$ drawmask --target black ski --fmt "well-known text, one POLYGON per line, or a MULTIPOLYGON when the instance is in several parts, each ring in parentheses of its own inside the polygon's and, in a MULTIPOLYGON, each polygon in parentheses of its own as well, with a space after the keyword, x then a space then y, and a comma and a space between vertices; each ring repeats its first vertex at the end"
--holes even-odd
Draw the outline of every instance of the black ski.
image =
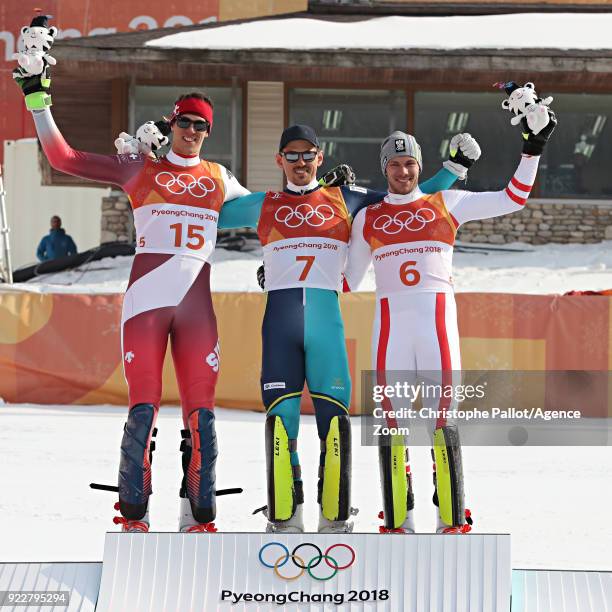
MULTIPOLYGON (((118 492, 118 487, 114 485, 108 485, 96 483, 90 483, 90 488, 97 490, 114 492, 118 492)), ((220 489, 215 491, 216 496, 219 496, 235 494, 239 494, 243 492, 243 489, 236 487, 237 488, 220 489)))

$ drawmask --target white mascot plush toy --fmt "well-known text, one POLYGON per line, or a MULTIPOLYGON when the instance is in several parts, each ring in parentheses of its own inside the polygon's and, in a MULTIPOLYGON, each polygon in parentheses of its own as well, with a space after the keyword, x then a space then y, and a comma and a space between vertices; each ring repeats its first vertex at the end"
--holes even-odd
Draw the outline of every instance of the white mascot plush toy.
POLYGON ((118 137, 114 142, 116 149, 118 154, 136 154, 140 153, 139 144, 140 144, 136 138, 125 132, 121 132, 118 137))
POLYGON ((42 74, 48 65, 56 65, 56 59, 47 54, 53 43, 58 33, 58 29, 54 26, 48 27, 48 16, 36 16, 29 26, 24 26, 21 30, 21 34, 19 46, 21 50, 17 53, 13 54, 13 59, 17 60, 19 65, 16 70, 19 76, 25 78, 42 74))
POLYGON ((511 124, 516 125, 520 123, 522 119, 525 119, 530 130, 536 135, 549 124, 549 116, 548 107, 554 98, 550 96, 543 99, 538 97, 534 84, 530 82, 526 83, 523 87, 519 87, 515 82, 511 81, 506 83, 495 84, 505 90, 509 97, 502 101, 502 108, 515 114, 511 119, 511 124))
POLYGON ((115 142, 115 144, 118 154, 143 154, 148 155, 157 151, 169 142, 168 134, 170 133, 170 127, 168 123, 164 121, 152 122, 154 121, 147 121, 137 129, 135 137, 125 132, 121 132, 115 142))

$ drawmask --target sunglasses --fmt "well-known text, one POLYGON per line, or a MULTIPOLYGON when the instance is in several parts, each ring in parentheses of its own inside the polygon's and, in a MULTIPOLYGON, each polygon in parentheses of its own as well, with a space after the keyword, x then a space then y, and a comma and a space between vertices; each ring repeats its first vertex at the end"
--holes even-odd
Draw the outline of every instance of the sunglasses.
POLYGON ((311 151, 297 152, 290 151, 286 152, 280 152, 280 155, 284 157, 289 163, 295 163, 301 158, 304 162, 308 162, 313 161, 316 157, 319 151, 311 151))
POLYGON ((188 118, 183 116, 179 116, 176 120, 176 124, 181 128, 186 129, 193 125, 194 130, 198 132, 209 131, 209 123, 205 120, 191 120, 188 118))

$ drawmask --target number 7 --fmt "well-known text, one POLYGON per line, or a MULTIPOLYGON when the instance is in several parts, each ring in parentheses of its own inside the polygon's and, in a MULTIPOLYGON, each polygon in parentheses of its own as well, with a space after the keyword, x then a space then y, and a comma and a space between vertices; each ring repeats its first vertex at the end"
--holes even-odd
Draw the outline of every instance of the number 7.
POLYGON ((302 261, 306 262, 303 270, 298 280, 300 281, 304 281, 308 275, 310 270, 311 269, 315 259, 315 256, 296 256, 296 261, 302 261))

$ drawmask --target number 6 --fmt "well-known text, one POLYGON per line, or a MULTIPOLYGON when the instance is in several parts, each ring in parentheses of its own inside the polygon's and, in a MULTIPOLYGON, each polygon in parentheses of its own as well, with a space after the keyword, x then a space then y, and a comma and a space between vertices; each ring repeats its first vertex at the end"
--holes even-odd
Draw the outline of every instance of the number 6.
POLYGON ((413 286, 419 283, 421 278, 420 274, 417 269, 413 267, 418 263, 415 261, 405 261, 400 267, 399 271, 400 279, 403 284, 407 286, 413 286))

